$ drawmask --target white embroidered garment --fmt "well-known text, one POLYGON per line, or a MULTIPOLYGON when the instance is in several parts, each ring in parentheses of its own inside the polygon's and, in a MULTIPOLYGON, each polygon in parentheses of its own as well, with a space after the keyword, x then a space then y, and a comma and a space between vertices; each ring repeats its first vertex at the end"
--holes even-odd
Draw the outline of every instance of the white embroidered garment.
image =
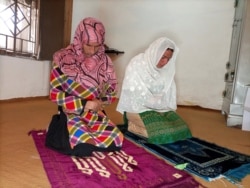
POLYGON ((163 37, 153 42, 144 53, 142 53, 132 58, 126 69, 126 70, 121 90, 121 93, 118 104, 117 109, 120 113, 124 113, 124 111, 134 113, 140 113, 145 111, 152 110, 160 112, 164 112, 172 110, 176 111, 176 87, 174 79, 175 71, 175 61, 179 50, 175 43, 167 38, 163 37), (156 66, 164 53, 168 48, 173 49, 174 51, 173 56, 165 66, 161 68, 157 68, 156 66))

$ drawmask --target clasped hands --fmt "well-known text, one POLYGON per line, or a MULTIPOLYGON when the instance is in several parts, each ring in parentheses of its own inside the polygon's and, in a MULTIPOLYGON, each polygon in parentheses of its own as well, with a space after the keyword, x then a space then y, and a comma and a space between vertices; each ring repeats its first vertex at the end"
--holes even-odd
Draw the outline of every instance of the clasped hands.
POLYGON ((96 99, 93 100, 89 101, 87 101, 87 103, 85 105, 85 110, 91 110, 96 112, 101 111, 104 109, 105 105, 107 105, 107 102, 104 102, 100 100, 96 99))

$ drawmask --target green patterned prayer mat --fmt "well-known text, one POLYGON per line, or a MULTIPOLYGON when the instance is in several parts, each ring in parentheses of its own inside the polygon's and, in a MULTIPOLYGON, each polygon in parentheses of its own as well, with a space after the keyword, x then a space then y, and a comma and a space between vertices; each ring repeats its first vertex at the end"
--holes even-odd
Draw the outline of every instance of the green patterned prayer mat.
POLYGON ((139 114, 146 128, 148 135, 148 142, 154 144, 163 144, 170 143, 192 137, 191 133, 187 125, 181 118, 178 114, 173 111, 165 112, 161 113, 154 111, 147 111, 139 114))

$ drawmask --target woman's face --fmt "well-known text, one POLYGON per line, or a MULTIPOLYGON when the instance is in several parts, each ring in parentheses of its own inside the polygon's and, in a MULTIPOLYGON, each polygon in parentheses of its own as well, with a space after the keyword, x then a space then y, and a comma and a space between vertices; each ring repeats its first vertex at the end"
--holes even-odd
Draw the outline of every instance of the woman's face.
POLYGON ((173 50, 171 49, 167 49, 161 58, 156 66, 157 68, 161 68, 167 64, 172 57, 173 53, 173 50))
POLYGON ((97 53, 97 52, 101 46, 101 44, 97 43, 91 43, 87 44, 83 44, 83 53, 88 57, 90 57, 97 53))

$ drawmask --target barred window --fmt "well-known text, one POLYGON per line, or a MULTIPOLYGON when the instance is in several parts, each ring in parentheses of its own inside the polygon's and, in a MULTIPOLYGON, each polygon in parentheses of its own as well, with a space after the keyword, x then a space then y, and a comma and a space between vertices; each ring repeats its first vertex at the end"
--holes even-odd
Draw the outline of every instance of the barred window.
POLYGON ((39 0, 0 0, 0 50, 1 54, 7 54, 15 56, 37 57, 38 53, 39 45, 38 33, 39 29, 38 18, 39 18, 38 13, 38 6, 39 0))
POLYGON ((41 60, 51 60, 53 53, 61 48, 66 46, 70 41, 71 29, 71 20, 73 0, 0 0, 0 55, 6 55, 24 57, 28 57, 41 60))

